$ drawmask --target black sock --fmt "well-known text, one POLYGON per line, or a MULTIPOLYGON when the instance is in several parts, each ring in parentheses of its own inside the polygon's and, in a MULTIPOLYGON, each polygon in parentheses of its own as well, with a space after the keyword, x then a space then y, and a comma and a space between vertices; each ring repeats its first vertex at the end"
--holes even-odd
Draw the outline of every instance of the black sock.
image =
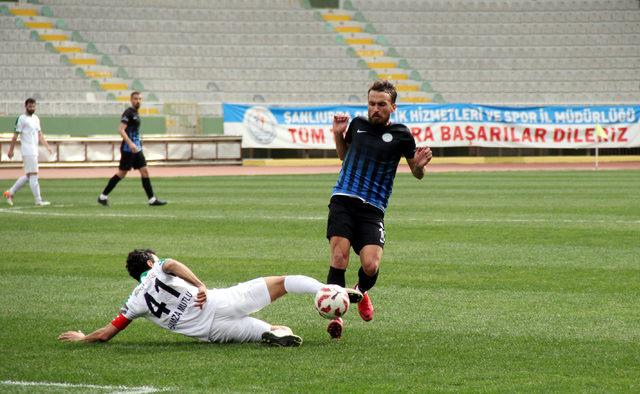
POLYGON ((107 195, 111 192, 122 178, 118 177, 118 175, 115 175, 109 180, 107 185, 103 191, 102 194, 107 195))
POLYGON ((141 178, 143 187, 149 199, 151 199, 154 195, 150 180, 151 179, 143 177, 141 178))
POLYGON ((342 287, 345 287, 346 282, 345 278, 345 274, 346 270, 337 268, 330 266, 329 268, 329 272, 327 278, 327 284, 333 284, 338 285, 342 287))
POLYGON ((359 279, 358 289, 363 293, 367 291, 372 288, 375 284, 378 276, 379 270, 372 276, 368 276, 364 271, 361 266, 358 272, 359 279))

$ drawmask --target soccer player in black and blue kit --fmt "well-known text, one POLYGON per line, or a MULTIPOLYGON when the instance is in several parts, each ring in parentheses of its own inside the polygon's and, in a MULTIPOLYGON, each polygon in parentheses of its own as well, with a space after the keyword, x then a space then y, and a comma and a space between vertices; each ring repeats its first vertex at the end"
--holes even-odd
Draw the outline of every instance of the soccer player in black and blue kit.
MULTIPOLYGON (((355 286, 365 295, 358 305, 359 314, 365 322, 373 319, 373 306, 367 292, 375 285, 385 242, 384 215, 392 189, 396 172, 401 156, 405 157, 415 178, 422 179, 425 173, 425 167, 433 157, 429 147, 417 148, 412 135, 405 125, 390 122, 390 116, 396 109, 397 92, 393 84, 388 81, 375 81, 368 92, 368 118, 357 117, 350 122, 348 115, 335 115, 333 122, 333 132, 338 156, 343 161, 341 170, 330 201, 327 229, 327 237, 330 243, 331 260, 327 283, 346 287, 345 273, 349 262, 350 247, 360 256, 361 266, 358 273, 359 283, 355 286)), ((327 330, 332 338, 341 338, 344 322, 339 318, 329 322, 327 330)))
POLYGON ((108 195, 132 168, 139 170, 143 187, 148 197, 148 202, 150 206, 161 206, 166 204, 166 201, 160 200, 155 197, 150 180, 145 157, 142 151, 142 145, 140 131, 140 127, 141 123, 138 111, 142 101, 141 92, 133 91, 130 96, 131 106, 124 111, 121 117, 121 122, 118 130, 123 140, 120 147, 121 156, 118 171, 108 182, 102 193, 98 198, 98 203, 104 206, 108 206, 108 195))

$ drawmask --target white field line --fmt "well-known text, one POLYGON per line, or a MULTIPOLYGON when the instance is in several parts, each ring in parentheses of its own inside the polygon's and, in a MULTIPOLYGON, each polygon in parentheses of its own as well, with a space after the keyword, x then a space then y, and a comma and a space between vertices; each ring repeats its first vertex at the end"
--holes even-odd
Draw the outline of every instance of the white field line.
MULTIPOLYGON (((573 219, 458 219, 460 220, 452 219, 431 219, 424 222, 449 223, 459 222, 470 223, 570 223, 583 223, 592 224, 601 223, 640 224, 640 220, 607 220, 603 219, 599 220, 573 219)), ((398 221, 420 221, 420 219, 415 219, 410 218, 406 219, 401 219, 398 221)))
POLYGON ((90 389, 99 390, 104 390, 114 394, 117 393, 134 393, 139 394, 165 391, 168 389, 159 389, 149 386, 130 387, 124 386, 99 385, 85 384, 60 383, 52 382, 39 382, 17 381, 1 381, 0 384, 5 385, 30 387, 28 386, 43 387, 68 388, 90 389))
POLYGON ((28 210, 17 208, 1 208, 0 213, 23 215, 43 216, 60 217, 104 217, 127 218, 155 218, 178 219, 177 215, 137 214, 113 213, 84 213, 62 212, 58 212, 52 211, 48 208, 37 207, 32 210, 28 210))
MULTIPOLYGON (((201 219, 214 220, 231 219, 280 220, 303 221, 315 221, 326 220, 326 216, 308 216, 284 215, 280 216, 264 215, 199 215, 195 216, 166 214, 137 214, 115 213, 90 213, 56 212, 51 210, 51 208, 42 208, 38 207, 33 209, 7 208, 0 208, 0 214, 28 215, 58 217, 83 217, 143 218, 158 219, 201 219)), ((387 223, 417 222, 428 223, 521 223, 525 224, 529 223, 572 224, 640 224, 640 220, 576 219, 511 219, 507 218, 495 219, 430 219, 408 218, 391 218, 386 220, 387 223)))

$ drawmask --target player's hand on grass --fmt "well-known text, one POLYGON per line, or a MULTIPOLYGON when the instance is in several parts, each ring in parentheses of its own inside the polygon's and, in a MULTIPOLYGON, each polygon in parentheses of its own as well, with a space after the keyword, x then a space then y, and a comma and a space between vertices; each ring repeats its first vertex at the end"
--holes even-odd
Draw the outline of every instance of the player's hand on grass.
POLYGON ((338 134, 343 134, 346 130, 350 119, 350 115, 341 113, 339 114, 334 115, 332 132, 337 135, 338 134))
POLYGON ((198 287, 198 293, 197 293, 194 305, 202 309, 203 306, 206 301, 207 297, 207 290, 206 286, 203 285, 198 287))
POLYGON ((423 167, 425 166, 431 161, 432 157, 432 152, 430 148, 428 147, 419 147, 418 149, 417 147, 414 157, 415 163, 417 167, 423 167))
POLYGON ((70 331, 62 333, 58 336, 58 340, 65 341, 74 342, 81 341, 85 338, 85 334, 83 332, 79 331, 70 331))

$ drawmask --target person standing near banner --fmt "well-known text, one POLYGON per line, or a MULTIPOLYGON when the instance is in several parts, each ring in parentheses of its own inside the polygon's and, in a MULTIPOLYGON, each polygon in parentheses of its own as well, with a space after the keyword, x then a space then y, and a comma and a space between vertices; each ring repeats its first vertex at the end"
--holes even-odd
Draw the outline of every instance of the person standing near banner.
POLYGON ((25 102, 25 113, 19 116, 16 121, 14 134, 7 153, 7 158, 12 159, 14 155, 14 147, 20 135, 20 139, 21 151, 25 175, 19 177, 10 189, 3 192, 3 195, 10 206, 13 206, 14 202, 13 198, 17 191, 21 189, 28 182, 35 200, 35 205, 40 206, 49 206, 50 202, 42 200, 38 178, 38 167, 39 141, 43 144, 51 156, 53 152, 45 138, 41 128, 40 120, 36 114, 36 100, 32 98, 28 98, 25 102))
MULTIPOLYGON (((401 156, 405 157, 415 178, 422 179, 425 174, 425 167, 433 157, 429 147, 417 148, 413 137, 406 125, 390 122, 390 116, 396 109, 397 92, 394 85, 388 81, 378 79, 368 90, 368 118, 356 117, 350 122, 349 115, 341 114, 334 116, 332 129, 337 153, 343 164, 330 201, 326 236, 330 245, 330 266, 326 283, 346 287, 345 277, 351 247, 359 255, 361 266, 358 273, 359 281, 355 288, 365 295, 358 306, 360 316, 366 321, 372 320, 374 310, 368 292, 376 283, 385 240, 384 216, 401 156)), ((339 317, 328 324, 327 331, 332 338, 341 338, 343 330, 343 321, 339 317)))

